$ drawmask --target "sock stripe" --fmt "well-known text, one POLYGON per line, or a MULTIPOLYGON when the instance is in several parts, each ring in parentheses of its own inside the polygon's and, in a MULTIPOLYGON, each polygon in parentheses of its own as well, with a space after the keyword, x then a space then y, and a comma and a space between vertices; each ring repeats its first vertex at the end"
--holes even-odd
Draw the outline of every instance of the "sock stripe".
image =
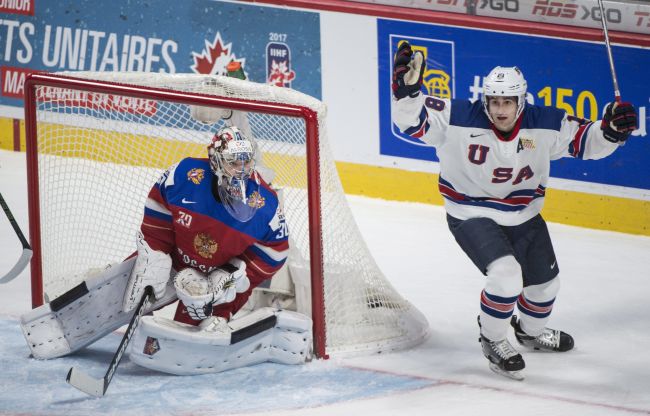
POLYGON ((535 302, 525 298, 522 293, 517 300, 518 309, 524 314, 528 315, 535 318, 543 318, 548 317, 551 313, 555 299, 545 302, 535 302))
POLYGON ((481 307, 482 311, 489 315, 499 319, 508 319, 513 313, 515 304, 517 300, 517 296, 511 297, 502 297, 489 294, 484 289, 481 293, 481 307))

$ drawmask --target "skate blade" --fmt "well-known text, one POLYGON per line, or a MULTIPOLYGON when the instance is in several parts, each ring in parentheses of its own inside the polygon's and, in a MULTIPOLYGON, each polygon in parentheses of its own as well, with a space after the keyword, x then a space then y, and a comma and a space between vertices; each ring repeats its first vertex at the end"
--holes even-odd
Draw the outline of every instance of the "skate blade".
POLYGON ((524 380, 524 376, 522 372, 520 371, 507 371, 502 369, 495 364, 493 363, 489 363, 489 368, 494 372, 500 375, 513 379, 513 380, 522 381, 524 380))

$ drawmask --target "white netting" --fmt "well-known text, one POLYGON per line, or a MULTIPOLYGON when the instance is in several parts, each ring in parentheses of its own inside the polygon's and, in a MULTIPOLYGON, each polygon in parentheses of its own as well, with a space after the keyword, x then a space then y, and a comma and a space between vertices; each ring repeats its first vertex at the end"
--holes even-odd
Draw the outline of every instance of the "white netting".
MULTIPOLYGON (((44 290, 51 299, 73 287, 87 270, 120 261, 135 250, 134 235, 142 219, 144 201, 150 187, 167 167, 186 156, 207 157, 205 148, 213 133, 224 123, 205 124, 190 117, 198 108, 173 102, 40 86, 37 90, 37 127, 39 191, 44 290)), ((60 75, 93 80, 247 100, 289 104, 308 108, 318 113, 320 164, 320 178, 326 338, 327 353, 332 354, 404 348, 418 343, 427 335, 428 325, 423 316, 391 286, 376 265, 361 236, 348 206, 328 144, 325 126, 325 107, 320 101, 295 91, 231 78, 188 74, 101 73, 75 72, 60 75)), ((263 153, 263 164, 276 172, 273 185, 283 188, 284 208, 291 236, 292 253, 288 262, 294 272, 308 274, 310 253, 307 190, 306 130, 304 119, 248 111, 244 116, 263 153)))

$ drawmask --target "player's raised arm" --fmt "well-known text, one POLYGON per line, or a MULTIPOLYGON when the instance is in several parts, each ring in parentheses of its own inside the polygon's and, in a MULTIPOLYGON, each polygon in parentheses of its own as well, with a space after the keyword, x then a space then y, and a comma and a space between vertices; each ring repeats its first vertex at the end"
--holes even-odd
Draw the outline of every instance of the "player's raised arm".
POLYGON ((414 51, 408 41, 402 41, 399 46, 394 58, 393 67, 391 108, 392 120, 400 131, 405 134, 433 146, 438 145, 444 138, 444 133, 449 125, 451 105, 450 100, 429 96, 421 92, 423 85, 423 77, 426 67, 424 56, 421 51, 414 51))
POLYGON ((627 102, 614 102, 607 105, 602 120, 594 122, 565 114, 557 144, 553 152, 552 159, 556 159, 567 156, 582 159, 600 159, 608 156, 627 141, 632 132, 636 129, 637 117, 634 106, 627 102))

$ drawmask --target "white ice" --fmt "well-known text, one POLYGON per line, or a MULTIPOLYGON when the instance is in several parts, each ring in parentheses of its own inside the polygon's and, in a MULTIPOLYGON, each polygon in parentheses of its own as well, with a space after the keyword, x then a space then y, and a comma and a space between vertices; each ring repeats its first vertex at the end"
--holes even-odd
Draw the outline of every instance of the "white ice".
MULTIPOLYGON (((86 415, 103 414, 204 415, 239 414, 288 415, 487 415, 650 415, 650 238, 550 224, 561 272, 562 286, 549 325, 570 332, 576 340, 576 350, 558 354, 522 351, 527 364, 524 382, 509 380, 492 373, 480 351, 476 321, 483 278, 452 240, 441 207, 379 200, 350 196, 349 201, 364 236, 375 258, 395 287, 428 317, 432 334, 425 343, 407 352, 314 362, 303 366, 261 365, 209 376, 191 377, 167 376, 137 367, 125 357, 104 399, 90 398, 64 382, 68 367, 74 365, 98 377, 102 376, 121 337, 113 333, 79 355, 48 361, 31 360, 18 325, 18 317, 31 308, 28 270, 9 283, 0 286, 0 415, 86 415)), ((24 153, 0 151, 0 190, 25 234, 28 223, 24 153)), ((0 213, 0 276, 8 271, 21 254, 21 245, 4 215, 0 213)))

